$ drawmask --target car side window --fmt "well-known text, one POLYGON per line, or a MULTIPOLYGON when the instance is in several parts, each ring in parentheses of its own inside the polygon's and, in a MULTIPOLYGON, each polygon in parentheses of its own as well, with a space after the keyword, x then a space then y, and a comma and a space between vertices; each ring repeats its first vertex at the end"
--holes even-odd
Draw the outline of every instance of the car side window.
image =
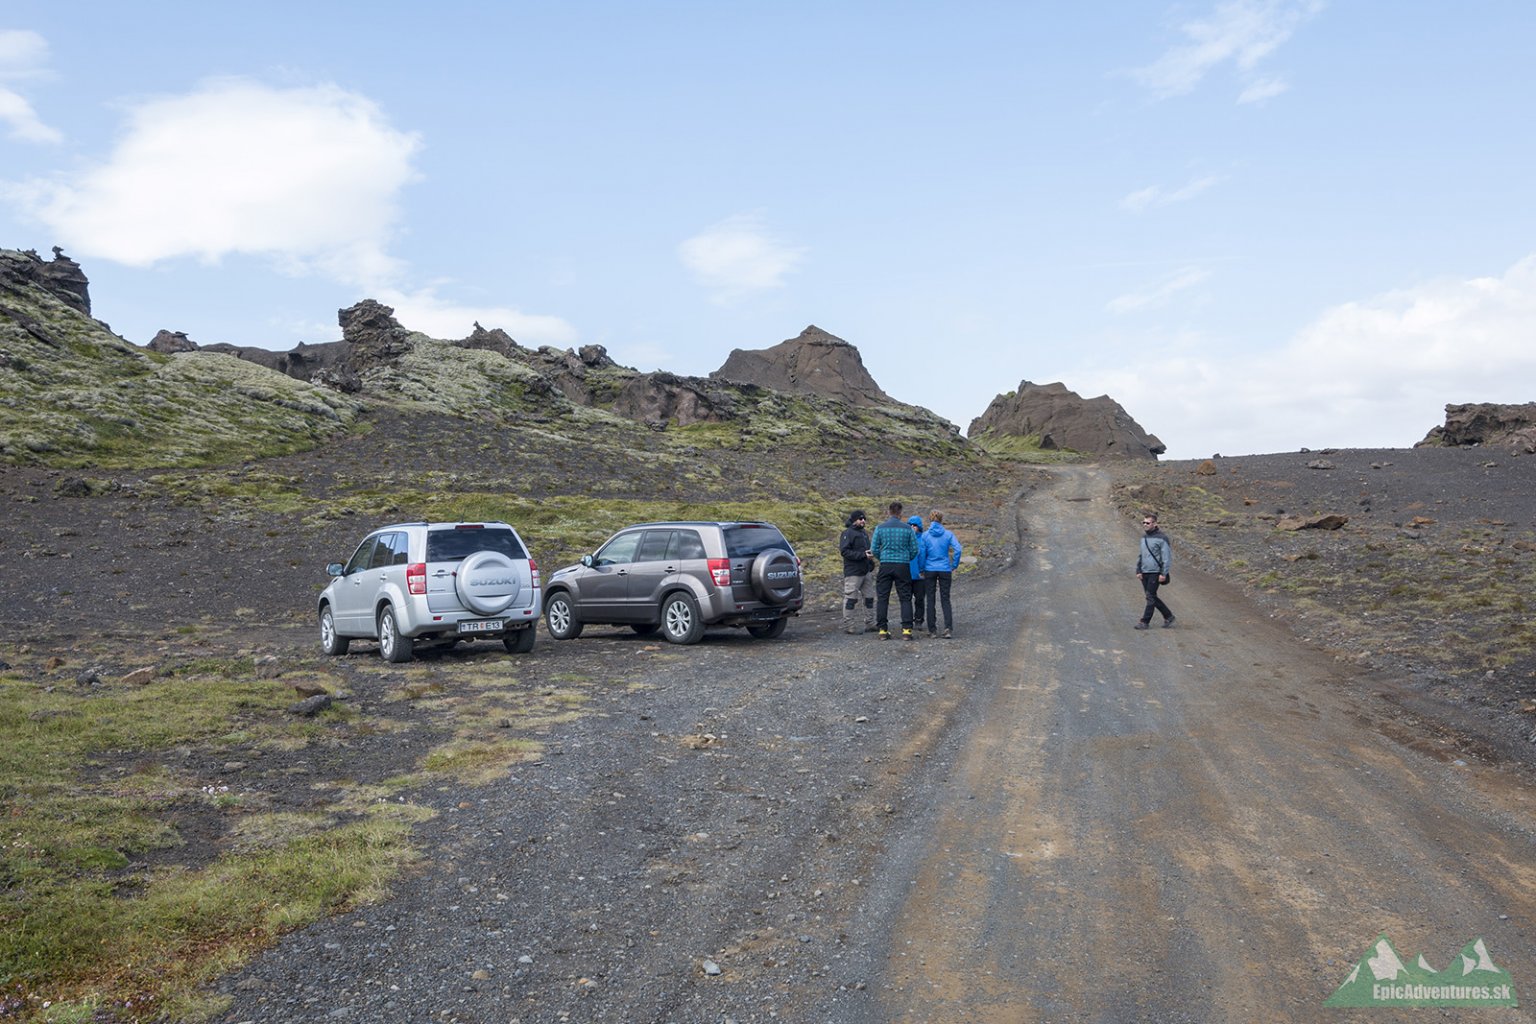
POLYGON ((643 532, 637 531, 618 535, 612 539, 597 552, 595 558, 595 565, 629 564, 633 560, 643 532))
POLYGON ((365 538, 346 565, 344 574, 349 575, 367 568, 377 544, 378 537, 371 536, 365 538))
POLYGON ((644 534, 636 555, 635 560, 639 562, 660 561, 667 557, 668 550, 674 531, 668 530, 647 530, 644 534))
POLYGON ((668 558, 675 560, 702 559, 707 558, 702 540, 698 533, 692 530, 675 530, 672 535, 672 541, 668 551, 668 558))
POLYGON ((389 545, 392 555, 390 565, 404 565, 409 563, 409 534, 402 531, 389 534, 389 545))
POLYGON ((394 552, 390 542, 394 534, 386 533, 378 536, 370 559, 369 568, 374 569, 382 568, 393 564, 394 552))

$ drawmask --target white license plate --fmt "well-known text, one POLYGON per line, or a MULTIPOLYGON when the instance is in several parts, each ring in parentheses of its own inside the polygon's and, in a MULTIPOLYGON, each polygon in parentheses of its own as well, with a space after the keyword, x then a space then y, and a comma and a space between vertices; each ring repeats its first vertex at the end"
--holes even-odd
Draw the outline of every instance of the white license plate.
POLYGON ((459 633, 481 633, 498 632, 504 630, 505 620, 469 620, 459 622, 457 628, 459 633))

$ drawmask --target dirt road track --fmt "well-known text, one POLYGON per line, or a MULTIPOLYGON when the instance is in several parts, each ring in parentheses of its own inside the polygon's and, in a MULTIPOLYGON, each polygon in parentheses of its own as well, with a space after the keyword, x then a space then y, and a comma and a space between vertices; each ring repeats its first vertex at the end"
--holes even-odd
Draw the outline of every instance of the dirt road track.
MULTIPOLYGON (((419 828, 426 859, 389 900, 304 928, 217 984, 231 1002, 217 1023, 554 1021, 977 1024, 1471 1019, 1487 1022, 1536 1020, 1528 1009, 1333 1011, 1321 1005, 1384 931, 1403 955, 1441 968, 1479 936, 1526 1000, 1536 1000, 1536 808, 1527 775, 1476 759, 1447 732, 1427 732, 1376 692, 1392 688, 1305 647, 1222 581, 1180 564, 1168 594, 1179 628, 1133 632, 1141 591, 1131 574, 1135 529, 1111 507, 1104 471, 1075 466, 1051 472, 1020 502, 1021 554, 996 572, 956 581, 956 639, 901 643, 843 634, 836 610, 814 609, 772 643, 721 630, 682 650, 621 630, 595 629, 567 644, 546 639, 515 665, 519 689, 571 692, 585 712, 534 732, 542 758, 489 785, 432 787, 410 795, 437 815, 419 828)), ((387 696, 403 673, 362 650, 345 659, 357 715, 399 714, 387 696)), ((415 685, 439 684, 447 704, 495 654, 412 666, 415 685)))
MULTIPOLYGON (((1383 931, 1403 954, 1442 969, 1466 943, 1480 936, 1530 1006, 1536 997, 1536 805, 1527 781, 1508 770, 1394 743, 1390 707, 1333 661, 1302 648, 1221 582, 1182 566, 1165 595, 1180 619, 1176 629, 1131 630, 1140 597, 1130 570, 1136 538, 1109 504, 1107 478, 1094 468, 1069 468, 1025 508, 1033 548, 1000 586, 996 600, 1014 603, 1020 621, 1009 655, 999 659, 986 706, 937 792, 928 827, 897 842, 881 877, 898 908, 889 923, 872 914, 863 927, 890 930, 889 956, 880 985, 884 1019, 914 1022, 1306 1021, 1347 1014, 1321 1005, 1383 931)), ((1358 1019, 1421 1019, 1438 1011, 1375 1009, 1358 1019)), ((1523 1008, 1474 1011, 1480 1021, 1536 1019, 1523 1008)))

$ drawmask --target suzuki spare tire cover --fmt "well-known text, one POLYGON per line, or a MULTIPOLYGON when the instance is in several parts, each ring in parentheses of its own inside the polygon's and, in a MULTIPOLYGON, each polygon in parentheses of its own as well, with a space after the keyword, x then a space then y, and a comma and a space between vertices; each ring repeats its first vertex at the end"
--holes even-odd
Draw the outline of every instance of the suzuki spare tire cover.
POLYGON ((461 562, 455 574, 455 590, 460 602, 466 608, 482 615, 497 615, 509 608, 517 601, 522 587, 523 566, 502 552, 482 550, 467 557, 461 562))
POLYGON ((753 592, 763 601, 775 605, 783 605, 795 598, 800 591, 801 583, 799 568, 796 558, 784 549, 774 548, 760 552, 753 561, 750 573, 753 592))

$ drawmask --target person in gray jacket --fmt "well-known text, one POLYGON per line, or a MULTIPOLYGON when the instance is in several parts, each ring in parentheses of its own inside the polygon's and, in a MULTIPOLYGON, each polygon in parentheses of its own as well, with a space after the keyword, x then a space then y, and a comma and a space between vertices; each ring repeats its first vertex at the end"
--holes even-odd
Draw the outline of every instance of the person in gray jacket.
POLYGON ((1136 568, 1136 573, 1142 584, 1146 601, 1143 613, 1135 628, 1142 631, 1148 628, 1155 610, 1163 615, 1163 628, 1171 628, 1175 622, 1175 616, 1166 604, 1158 596, 1159 586, 1168 582, 1171 568, 1171 545, 1167 537, 1159 528, 1157 514, 1148 512, 1143 518, 1142 524, 1144 532, 1140 543, 1136 568))

